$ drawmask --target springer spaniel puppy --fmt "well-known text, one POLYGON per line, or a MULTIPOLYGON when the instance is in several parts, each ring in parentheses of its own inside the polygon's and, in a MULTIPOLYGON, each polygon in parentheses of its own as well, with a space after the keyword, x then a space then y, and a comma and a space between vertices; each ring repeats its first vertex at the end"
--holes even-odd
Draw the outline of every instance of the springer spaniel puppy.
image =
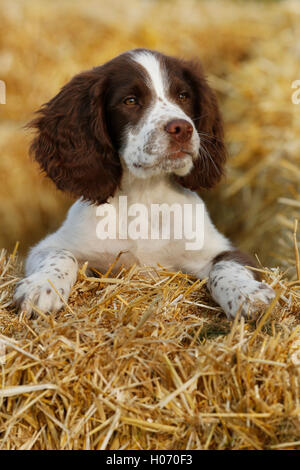
POLYGON ((116 269, 122 264, 128 266, 135 262, 141 265, 154 265, 158 262, 171 270, 185 272, 201 278, 208 278, 208 288, 214 300, 221 306, 228 318, 234 318, 239 311, 246 317, 250 317, 260 308, 270 303, 275 294, 267 284, 260 282, 255 273, 244 265, 254 266, 251 259, 234 248, 231 244, 213 225, 202 201, 196 191, 213 187, 222 177, 225 157, 222 122, 215 95, 207 83, 199 64, 170 57, 152 50, 137 49, 124 53, 103 65, 77 75, 51 100, 40 109, 38 117, 29 125, 38 131, 30 149, 41 167, 61 191, 66 191, 79 198, 71 208, 62 226, 31 249, 26 262, 26 277, 17 284, 14 299, 21 310, 30 312, 34 306, 44 312, 58 311, 63 305, 62 297, 66 302, 77 275, 78 263, 88 261, 90 265, 100 270, 106 270, 116 257, 121 253, 116 269), (120 213, 119 204, 121 196, 125 196, 132 215, 136 214, 136 203, 147 209, 138 221, 151 229, 150 210, 152 205, 178 206, 183 209, 188 205, 193 208, 202 204, 203 210, 200 229, 203 233, 202 245, 197 249, 187 249, 188 236, 150 239, 118 233, 113 237, 104 235, 104 225, 98 224, 104 209, 113 208, 120 225, 127 223, 126 214, 120 213))

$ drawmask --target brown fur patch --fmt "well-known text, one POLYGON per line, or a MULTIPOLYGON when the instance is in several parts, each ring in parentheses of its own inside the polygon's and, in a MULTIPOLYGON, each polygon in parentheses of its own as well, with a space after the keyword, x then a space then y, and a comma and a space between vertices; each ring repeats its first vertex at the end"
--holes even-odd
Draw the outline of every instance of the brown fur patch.
MULTIPOLYGON (((242 266, 246 266, 257 267, 257 265, 254 259, 249 255, 239 250, 231 250, 233 251, 228 250, 230 251, 225 251, 216 256, 213 260, 213 264, 215 264, 221 261, 234 261, 242 265, 242 266)), ((256 280, 260 281, 261 279, 260 272, 250 270, 256 280)))

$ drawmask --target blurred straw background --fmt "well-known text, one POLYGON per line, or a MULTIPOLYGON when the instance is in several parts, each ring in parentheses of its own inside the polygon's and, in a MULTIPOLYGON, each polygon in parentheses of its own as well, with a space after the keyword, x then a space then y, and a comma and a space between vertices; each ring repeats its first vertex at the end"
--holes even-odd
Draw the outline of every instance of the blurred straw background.
POLYGON ((47 2, 32 0, 1 0, 0 59, 0 80, 5 81, 7 89, 6 104, 0 104, 0 246, 7 249, 0 251, 0 449, 298 449, 300 445, 300 264, 296 230, 300 207, 300 105, 292 104, 292 83, 300 77, 300 2, 296 0, 277 1, 189 0, 54 0, 47 2), (58 92, 59 88, 76 73, 102 63, 123 51, 135 47, 155 48, 169 54, 203 60, 210 83, 217 91, 224 119, 229 156, 227 176, 219 187, 203 195, 217 226, 243 249, 257 255, 263 264, 274 268, 261 268, 264 280, 276 290, 276 299, 267 310, 248 322, 242 318, 230 323, 208 294, 203 281, 159 267, 149 270, 133 266, 113 277, 109 271, 98 278, 87 277, 83 266, 67 305, 55 315, 38 314, 35 320, 15 315, 11 300, 15 285, 22 274, 22 266, 13 247, 19 239, 21 256, 34 243, 59 225, 72 201, 41 176, 37 167, 28 157, 29 136, 22 127, 40 106, 58 92))
POLYGON ((258 254, 263 263, 288 267, 291 260, 293 243, 292 232, 294 218, 299 216, 300 202, 299 190, 300 174, 300 105, 292 104, 292 82, 300 77, 300 3, 296 0, 281 2, 263 2, 215 0, 204 1, 198 0, 129 0, 125 2, 120 0, 54 0, 48 3, 37 0, 1 0, 0 61, 0 79, 5 81, 7 88, 6 105, 0 105, 0 197, 3 202, 0 206, 0 246, 12 249, 18 239, 22 254, 31 245, 60 224, 71 201, 55 189, 39 172, 28 156, 29 135, 22 127, 42 104, 56 94, 62 85, 76 73, 102 63, 125 50, 136 47, 154 48, 169 54, 203 60, 211 85, 217 90, 226 127, 226 137, 229 153, 227 177, 219 188, 204 196, 207 200, 216 225, 243 249, 258 254))

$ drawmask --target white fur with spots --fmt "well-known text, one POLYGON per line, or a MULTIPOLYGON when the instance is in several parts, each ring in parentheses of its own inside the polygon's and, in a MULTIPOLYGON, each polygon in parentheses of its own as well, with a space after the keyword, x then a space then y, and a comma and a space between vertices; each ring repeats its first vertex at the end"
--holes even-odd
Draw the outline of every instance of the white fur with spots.
POLYGON ((247 269, 240 264, 234 261, 226 261, 217 262, 212 268, 209 275, 208 287, 214 300, 221 306, 229 319, 234 318, 239 311, 245 318, 250 318, 264 308, 274 299, 275 293, 271 287, 264 283, 255 280, 251 271, 247 269))
POLYGON ((78 264, 76 259, 71 253, 66 250, 52 248, 47 250, 32 250, 32 254, 28 259, 26 266, 27 277, 26 277, 18 283, 15 293, 15 299, 21 310, 31 313, 34 306, 43 312, 58 311, 64 304, 63 299, 67 301, 72 287, 76 280, 77 276, 78 264))

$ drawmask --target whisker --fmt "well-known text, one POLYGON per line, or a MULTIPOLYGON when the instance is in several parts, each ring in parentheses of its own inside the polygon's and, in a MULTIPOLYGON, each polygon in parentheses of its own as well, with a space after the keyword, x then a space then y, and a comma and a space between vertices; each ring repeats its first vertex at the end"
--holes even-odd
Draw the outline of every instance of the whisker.
POLYGON ((209 159, 215 168, 218 173, 219 173, 219 169, 215 163, 213 159, 207 149, 203 146, 201 146, 200 149, 200 151, 203 150, 205 158, 209 158, 209 159))
POLYGON ((193 121, 195 121, 203 118, 209 115, 209 113, 207 113, 205 114, 195 118, 192 118, 193 121))
POLYGON ((220 139, 219 139, 215 136, 210 134, 204 133, 200 131, 197 131, 198 135, 202 136, 206 136, 207 137, 215 140, 221 143, 222 143, 224 142, 220 139))
POLYGON ((201 140, 207 143, 208 144, 213 146, 213 147, 216 151, 217 153, 219 150, 217 146, 216 143, 209 140, 202 136, 201 135, 201 140))

